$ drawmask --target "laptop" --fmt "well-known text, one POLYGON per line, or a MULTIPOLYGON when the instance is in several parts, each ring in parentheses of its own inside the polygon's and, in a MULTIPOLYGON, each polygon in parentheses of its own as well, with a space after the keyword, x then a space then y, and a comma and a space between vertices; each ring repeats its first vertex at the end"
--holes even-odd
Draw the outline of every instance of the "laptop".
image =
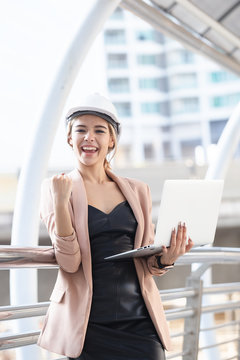
POLYGON ((155 254, 161 252, 162 245, 170 246, 171 233, 174 226, 176 230, 179 222, 185 222, 187 229, 187 240, 189 236, 193 241, 195 247, 212 244, 214 240, 223 189, 224 184, 224 180, 166 180, 164 183, 161 201, 159 209, 154 245, 149 245, 133 250, 111 255, 105 258, 105 260, 110 260, 135 257, 150 256, 155 254))

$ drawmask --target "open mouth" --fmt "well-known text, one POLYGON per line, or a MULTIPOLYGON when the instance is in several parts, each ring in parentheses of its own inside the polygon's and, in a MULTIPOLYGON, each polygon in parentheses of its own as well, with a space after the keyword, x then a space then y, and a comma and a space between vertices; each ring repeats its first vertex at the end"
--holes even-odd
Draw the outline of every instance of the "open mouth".
POLYGON ((84 146, 80 148, 82 149, 81 150, 85 153, 91 154, 97 152, 98 150, 98 148, 94 146, 84 146))

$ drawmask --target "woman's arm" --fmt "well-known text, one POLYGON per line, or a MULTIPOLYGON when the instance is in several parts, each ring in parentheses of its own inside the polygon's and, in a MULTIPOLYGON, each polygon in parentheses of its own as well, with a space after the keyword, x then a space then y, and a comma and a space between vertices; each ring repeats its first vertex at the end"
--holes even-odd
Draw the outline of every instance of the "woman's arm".
POLYGON ((57 262, 62 269, 68 272, 76 272, 78 269, 81 262, 81 257, 79 245, 75 231, 73 227, 70 213, 71 207, 69 200, 72 186, 71 183, 71 179, 64 175, 58 175, 49 180, 45 180, 42 185, 41 202, 40 215, 47 228, 49 234, 52 241, 57 262))
POLYGON ((57 175, 52 178, 51 183, 51 190, 53 197, 53 206, 55 217, 56 234, 61 237, 65 237, 70 236, 73 232, 73 228, 71 219, 68 207, 70 197, 72 189, 72 180, 68 176, 61 174, 63 175, 57 175))

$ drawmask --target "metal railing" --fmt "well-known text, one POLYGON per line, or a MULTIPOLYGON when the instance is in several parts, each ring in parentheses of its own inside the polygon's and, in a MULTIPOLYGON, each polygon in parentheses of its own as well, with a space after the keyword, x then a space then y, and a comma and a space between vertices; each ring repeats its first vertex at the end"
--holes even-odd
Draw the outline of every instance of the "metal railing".
MULTIPOLYGON (((214 264, 240 264, 240 249, 234 248, 205 247, 203 248, 195 248, 189 253, 178 259, 176 266, 196 263, 200 265, 193 271, 187 279, 185 287, 166 290, 161 290, 161 296, 166 308, 165 313, 168 321, 172 322, 176 320, 181 320, 183 324, 183 329, 172 334, 173 341, 181 339, 179 351, 169 354, 166 359, 172 359, 181 357, 184 360, 197 360, 200 352, 215 347, 225 346, 231 344, 231 348, 235 347, 235 354, 232 354, 223 360, 240 359, 240 321, 238 312, 240 308, 240 282, 230 283, 216 284, 209 286, 204 286, 202 278, 206 270, 214 264), (204 333, 222 331, 226 328, 235 329, 234 334, 231 338, 225 339, 206 346, 199 347, 199 334, 204 333), (220 324, 211 324, 211 326, 201 326, 201 317, 207 314, 226 314, 230 312, 234 317, 220 324), (224 300, 220 303, 208 304, 204 304, 203 298, 219 294, 226 295, 236 295, 236 299, 224 300)), ((55 260, 53 247, 45 247, 19 248, 9 246, 0 246, 0 269, 25 268, 57 268, 58 266, 55 260)), ((0 321, 5 321, 24 318, 41 316, 45 315, 49 305, 49 302, 36 303, 38 304, 15 306, 4 306, 0 307, 0 321)), ((36 343, 39 335, 40 331, 29 331, 31 332, 9 335, 4 335, 0 337, 0 350, 4 350, 11 349, 36 343)))

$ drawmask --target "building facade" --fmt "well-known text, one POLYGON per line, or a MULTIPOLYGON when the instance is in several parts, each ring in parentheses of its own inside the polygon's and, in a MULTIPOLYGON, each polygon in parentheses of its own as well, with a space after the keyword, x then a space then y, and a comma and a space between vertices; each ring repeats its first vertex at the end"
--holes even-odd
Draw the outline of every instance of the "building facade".
POLYGON ((140 165, 153 162, 188 160, 202 164, 208 163, 210 157, 225 125, 235 106, 240 100, 240 78, 204 58, 182 47, 181 44, 166 37, 132 14, 118 7, 106 24, 103 35, 107 87, 109 96, 117 108, 122 124, 122 134, 120 140, 116 165, 121 166, 128 164, 140 165))

